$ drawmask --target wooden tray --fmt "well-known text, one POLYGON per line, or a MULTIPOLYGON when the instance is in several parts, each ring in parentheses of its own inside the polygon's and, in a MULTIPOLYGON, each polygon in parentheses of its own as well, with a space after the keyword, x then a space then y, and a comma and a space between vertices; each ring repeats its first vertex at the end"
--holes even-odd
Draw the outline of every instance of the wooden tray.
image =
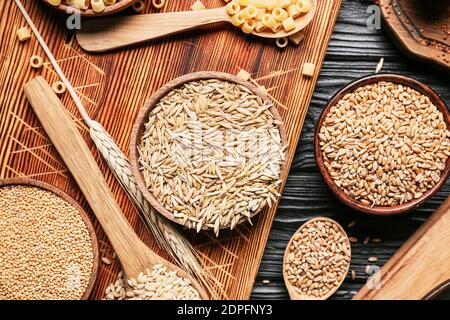
MULTIPOLYGON (((89 55, 83 52, 73 40, 66 44, 65 18, 40 2, 28 0, 24 4, 68 77, 80 95, 91 116, 103 124, 122 148, 128 152, 132 127, 136 116, 147 98, 165 83, 183 74, 199 71, 218 71, 236 73, 242 68, 252 73, 252 81, 265 86, 268 90, 286 124, 287 135, 290 142, 288 162, 291 164, 303 124, 340 6, 342 0, 320 0, 317 14, 312 23, 305 31, 305 39, 299 47, 291 46, 284 50, 278 49, 272 41, 249 37, 225 24, 219 24, 186 34, 173 37, 103 55, 89 55), (315 63, 318 69, 314 77, 310 78, 300 75, 304 61, 315 63)), ((0 72, 0 178, 17 176, 35 178, 52 184, 66 191, 87 208, 85 200, 40 126, 25 98, 21 87, 29 80, 40 74, 51 83, 58 80, 54 71, 48 63, 39 71, 32 70, 27 63, 32 54, 45 55, 34 38, 26 43, 18 43, 14 31, 26 24, 12 1, 0 1, 0 62, 2 66, 0 72)), ((225 299, 245 299, 249 298, 270 231, 276 208, 258 214, 252 227, 245 223, 232 232, 222 232, 218 240, 212 233, 196 234, 188 232, 202 260, 204 267, 211 271, 225 299)), ((135 229, 144 241, 166 258, 141 222, 134 208, 96 151, 70 97, 66 94, 61 97, 92 149, 120 205, 135 229)), ((90 298, 102 298, 107 284, 114 280, 121 266, 116 260, 112 265, 101 264, 98 282, 90 298)), ((100 245, 100 255, 112 259, 113 252, 99 224, 95 223, 100 245)), ((189 10, 189 1, 168 0, 164 11, 189 10)), ((223 5, 223 0, 204 0, 205 5, 211 8, 223 5)))
POLYGON ((430 62, 442 68, 450 70, 450 2, 446 0, 429 1, 409 0, 378 0, 387 29, 396 39, 396 43, 406 54, 416 58, 430 62))

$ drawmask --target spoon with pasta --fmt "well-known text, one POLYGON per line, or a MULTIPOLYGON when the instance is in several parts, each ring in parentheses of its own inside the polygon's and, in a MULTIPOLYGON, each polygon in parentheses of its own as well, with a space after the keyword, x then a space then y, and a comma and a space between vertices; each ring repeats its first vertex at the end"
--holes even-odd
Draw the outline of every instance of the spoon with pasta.
POLYGON ((315 14, 317 6, 317 0, 233 0, 224 7, 212 9, 191 11, 104 18, 96 20, 90 20, 83 23, 81 29, 77 33, 77 39, 80 45, 84 50, 92 52, 102 52, 186 31, 202 26, 219 22, 228 22, 241 29, 244 33, 266 38, 276 39, 290 36, 304 29, 311 21, 315 14))

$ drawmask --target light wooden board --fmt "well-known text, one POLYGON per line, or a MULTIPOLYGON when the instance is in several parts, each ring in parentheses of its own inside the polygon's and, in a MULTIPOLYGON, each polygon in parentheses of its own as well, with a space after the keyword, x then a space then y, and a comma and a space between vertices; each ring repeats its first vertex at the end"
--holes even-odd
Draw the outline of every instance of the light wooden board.
POLYGON ((442 68, 450 70, 450 6, 450 2, 446 1, 434 1, 426 5, 423 1, 407 0, 379 0, 380 6, 384 20, 388 28, 387 29, 393 36, 396 40, 396 44, 407 54, 416 58, 430 62, 442 68))
MULTIPOLYGON (((268 88, 285 122, 290 143, 289 162, 293 159, 296 147, 318 74, 311 78, 301 76, 301 68, 304 62, 311 62, 321 66, 340 5, 342 0, 320 0, 317 15, 306 31, 305 41, 299 46, 280 51, 271 41, 245 37, 240 31, 223 24, 201 28, 194 32, 104 55, 89 55, 82 52, 73 40, 66 43, 65 18, 38 2, 27 0, 25 5, 67 75, 81 96, 91 116, 103 124, 123 149, 128 152, 131 128, 139 109, 150 95, 166 82, 180 75, 195 71, 210 70, 236 73, 242 68, 251 72, 254 80, 268 88)), ((0 21, 0 100, 2 104, 0 111, 0 178, 20 176, 35 178, 52 184, 65 190, 87 207, 86 202, 31 110, 22 91, 23 83, 40 74, 51 83, 58 79, 48 63, 41 71, 30 70, 28 60, 32 54, 44 54, 35 40, 23 44, 17 43, 14 30, 26 24, 12 1, 1 1, 0 8, 2 17, 0 21)), ((223 232, 218 240, 210 233, 199 235, 187 232, 197 249, 206 268, 211 271, 224 292, 223 298, 238 299, 249 298, 276 210, 274 208, 261 214, 254 222, 254 226, 242 225, 232 232, 223 232)), ((65 94, 62 98, 92 149, 120 206, 141 238, 153 248, 157 249, 154 239, 148 234, 128 199, 99 156, 88 139, 88 134, 69 96, 65 94)), ((114 279, 120 267, 116 261, 111 266, 103 265, 92 298, 101 298, 106 285, 114 279)), ((99 236, 101 256, 112 257, 111 248, 98 223, 94 222, 99 236)), ((169 1, 165 11, 188 10, 190 1, 169 1)), ((223 4, 221 0, 204 0, 207 7, 217 7, 223 4)))

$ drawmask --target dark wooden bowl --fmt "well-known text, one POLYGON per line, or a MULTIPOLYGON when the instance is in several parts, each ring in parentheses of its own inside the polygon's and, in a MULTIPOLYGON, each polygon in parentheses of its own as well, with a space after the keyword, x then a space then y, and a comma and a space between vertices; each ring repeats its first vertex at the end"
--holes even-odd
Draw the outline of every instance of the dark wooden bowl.
POLYGON ((84 10, 80 10, 74 7, 62 4, 58 6, 54 6, 49 4, 48 0, 41 0, 46 4, 62 12, 66 13, 71 14, 75 12, 79 12, 81 16, 88 17, 95 17, 104 16, 116 13, 121 11, 129 7, 134 4, 138 0, 121 0, 114 4, 110 6, 106 6, 105 11, 98 13, 94 12, 92 9, 84 10))
MULTIPOLYGON (((170 92, 186 83, 199 80, 210 79, 218 79, 239 84, 249 89, 256 95, 260 97, 263 101, 270 102, 266 94, 252 84, 239 78, 239 77, 227 73, 207 71, 209 72, 200 72, 188 74, 175 79, 166 84, 153 94, 146 102, 144 106, 141 110, 135 122, 132 132, 130 147, 130 158, 133 173, 137 181, 138 185, 144 196, 154 209, 173 222, 183 225, 179 219, 178 219, 160 203, 146 187, 143 176, 140 170, 138 148, 143 133, 145 129, 145 124, 148 120, 149 114, 160 100, 170 92)), ((283 124, 280 128, 280 134, 283 146, 287 144, 287 136, 283 124)), ((277 120, 282 121, 282 119, 275 107, 273 105, 270 110, 277 120)), ((286 176, 287 165, 285 161, 280 170, 280 177, 286 176)), ((203 226, 202 230, 208 230, 208 227, 203 226)), ((254 213, 251 217, 254 216, 262 210, 254 213)), ((242 219, 239 223, 246 221, 242 219)), ((225 226, 220 229, 226 229, 225 226)))
POLYGON ((53 186, 43 182, 27 178, 11 178, 9 179, 0 179, 0 188, 6 186, 12 186, 16 185, 31 186, 39 188, 53 193, 60 197, 66 201, 78 210, 87 228, 91 238, 93 251, 93 267, 88 285, 85 292, 80 300, 88 300, 93 288, 98 275, 99 263, 99 249, 97 237, 93 225, 84 209, 70 196, 66 193, 59 189, 53 186))
POLYGON ((315 147, 315 157, 320 172, 325 182, 337 197, 340 200, 345 204, 354 209, 361 212, 374 215, 394 215, 408 212, 417 208, 424 203, 438 191, 446 181, 450 174, 450 157, 447 159, 446 166, 438 183, 432 188, 423 194, 420 198, 412 200, 403 204, 394 206, 376 206, 372 207, 364 204, 359 201, 352 198, 340 189, 335 183, 324 164, 322 153, 320 149, 319 136, 320 129, 330 109, 334 106, 348 93, 352 92, 359 87, 378 82, 385 81, 402 84, 408 86, 429 97, 432 102, 442 113, 448 129, 450 126, 450 114, 446 105, 439 95, 429 87, 415 80, 405 76, 396 74, 382 73, 368 76, 358 79, 352 82, 333 96, 321 114, 318 124, 315 131, 314 143, 315 147))

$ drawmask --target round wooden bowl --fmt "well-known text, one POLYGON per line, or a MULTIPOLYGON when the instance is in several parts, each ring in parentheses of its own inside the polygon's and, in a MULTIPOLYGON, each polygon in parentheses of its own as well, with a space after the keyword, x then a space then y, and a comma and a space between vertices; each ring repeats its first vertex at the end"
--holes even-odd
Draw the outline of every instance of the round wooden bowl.
POLYGON ((121 11, 129 7, 134 4, 138 0, 121 0, 110 6, 106 6, 105 10, 99 13, 94 12, 92 9, 84 10, 79 10, 78 8, 62 4, 58 6, 54 6, 50 4, 48 0, 41 0, 45 3, 51 7, 55 8, 60 11, 66 13, 71 14, 75 12, 79 12, 81 16, 88 17, 95 17, 104 16, 116 13, 121 11))
POLYGON ((363 77, 352 82, 333 96, 321 114, 318 124, 315 131, 314 143, 315 147, 315 157, 320 172, 325 182, 337 197, 341 201, 348 206, 363 213, 386 216, 389 215, 395 215, 405 213, 417 208, 424 203, 438 191, 446 181, 450 174, 450 157, 447 159, 446 166, 438 183, 432 188, 423 194, 420 198, 412 200, 403 204, 394 206, 376 206, 372 207, 364 204, 359 201, 352 198, 340 189, 335 183, 324 164, 323 157, 320 147, 319 139, 318 135, 321 127, 330 109, 338 103, 345 95, 354 91, 359 87, 378 82, 384 81, 402 84, 408 86, 429 97, 432 102, 443 115, 448 128, 450 128, 450 113, 446 105, 439 95, 429 87, 411 78, 402 75, 385 73, 363 77))
MULTIPOLYGON (((178 219, 160 203, 146 187, 143 176, 140 170, 138 147, 140 143, 142 135, 145 129, 145 124, 148 120, 149 115, 158 102, 171 91, 189 82, 208 79, 218 79, 239 84, 247 88, 264 101, 271 102, 266 94, 255 86, 247 81, 245 81, 236 76, 227 73, 206 71, 188 74, 175 79, 166 84, 153 94, 146 102, 139 114, 135 122, 132 132, 130 146, 130 158, 133 173, 137 181, 139 188, 147 200, 155 210, 170 220, 176 223, 184 226, 179 219, 178 219)), ((287 144, 287 137, 284 125, 280 125, 280 134, 283 146, 287 144)), ((274 106, 269 109, 275 118, 282 123, 282 118, 274 106)), ((286 174, 287 166, 286 162, 281 166, 280 177, 284 177, 286 174)), ((203 226, 202 230, 208 230, 208 227, 203 226)), ((251 217, 253 217, 262 210, 254 213, 251 217)), ((248 220, 242 219, 238 224, 248 220)), ((226 229, 229 227, 221 227, 221 229, 226 229)), ((286 160, 287 158, 287 150, 286 152, 286 160)))
POLYGON ((53 193, 60 197, 77 209, 81 216, 89 232, 92 244, 93 252, 93 267, 88 285, 85 292, 80 300, 88 300, 93 288, 98 275, 99 263, 99 249, 97 237, 93 225, 84 209, 70 196, 66 193, 59 189, 53 186, 43 182, 32 179, 26 178, 11 178, 9 179, 0 179, 0 188, 7 186, 14 186, 19 185, 36 187, 53 193))

